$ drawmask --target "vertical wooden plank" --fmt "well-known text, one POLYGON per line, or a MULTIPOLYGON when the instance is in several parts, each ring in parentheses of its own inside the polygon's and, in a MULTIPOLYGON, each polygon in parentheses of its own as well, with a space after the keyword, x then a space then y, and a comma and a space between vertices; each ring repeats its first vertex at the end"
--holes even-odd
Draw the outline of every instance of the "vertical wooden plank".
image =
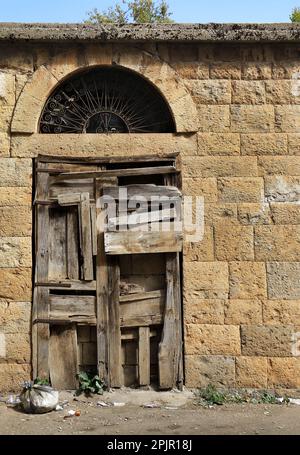
POLYGON ((101 205, 99 199, 102 195, 103 185, 108 186, 116 184, 117 180, 114 178, 104 180, 100 179, 95 180, 96 215, 97 239, 96 275, 97 297, 97 364, 99 377, 105 381, 110 388, 109 361, 109 313, 108 308, 109 304, 108 287, 108 266, 104 246, 104 226, 106 215, 106 211, 101 205))
POLYGON ((96 209, 95 204, 90 204, 91 223, 92 242, 92 252, 93 256, 96 256, 97 254, 97 236, 96 217, 96 209))
POLYGON ((67 273, 68 279, 73 280, 79 280, 79 255, 78 232, 78 210, 77 206, 71 206, 67 208, 67 273))
POLYGON ((87 281, 93 280, 93 270, 92 249, 91 226, 90 210, 89 193, 81 193, 80 214, 81 243, 82 252, 83 260, 83 279, 87 281))
MULTIPOLYGON (((36 267, 35 282, 48 282, 49 251, 49 243, 48 239, 49 229, 49 209, 47 206, 39 205, 36 209, 37 236, 36 251, 36 267)), ((49 363, 48 359, 49 355, 49 324, 43 323, 33 324, 33 341, 37 343, 33 350, 36 354, 37 358, 36 365, 36 377, 49 378, 49 363)), ((49 315, 49 307, 48 290, 44 288, 40 287, 35 290, 35 298, 36 296, 34 315, 41 319, 48 319, 49 315)), ((41 173, 37 175, 37 199, 46 200, 48 191, 48 183, 49 175, 46 173, 41 173)))
POLYGON ((60 390, 70 389, 72 390, 77 388, 76 374, 78 371, 78 359, 77 336, 76 324, 65 326, 53 326, 51 329, 51 333, 49 347, 49 357, 50 377, 52 386, 60 390))
POLYGON ((67 278, 67 215, 66 208, 49 208, 49 229, 47 234, 49 239, 49 256, 48 277, 50 281, 59 281, 67 278))
POLYGON ((139 385, 142 386, 150 385, 150 332, 149 327, 139 327, 139 331, 138 354, 138 361, 139 381, 139 385))
POLYGON ((109 367, 111 387, 121 387, 122 383, 121 378, 121 334, 120 325, 119 302, 119 293, 120 271, 117 257, 112 257, 108 259, 108 290, 109 312, 109 367))

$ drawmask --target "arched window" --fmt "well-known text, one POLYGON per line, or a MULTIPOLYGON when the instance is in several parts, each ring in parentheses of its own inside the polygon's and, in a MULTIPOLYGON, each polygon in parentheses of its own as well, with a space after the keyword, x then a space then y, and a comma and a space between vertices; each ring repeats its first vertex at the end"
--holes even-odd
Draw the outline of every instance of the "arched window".
POLYGON ((160 133, 175 132, 175 124, 169 106, 163 97, 153 85, 137 74, 129 70, 113 67, 103 67, 96 69, 92 69, 75 75, 64 82, 53 92, 47 101, 41 116, 39 129, 41 133, 148 133, 155 132, 160 133))

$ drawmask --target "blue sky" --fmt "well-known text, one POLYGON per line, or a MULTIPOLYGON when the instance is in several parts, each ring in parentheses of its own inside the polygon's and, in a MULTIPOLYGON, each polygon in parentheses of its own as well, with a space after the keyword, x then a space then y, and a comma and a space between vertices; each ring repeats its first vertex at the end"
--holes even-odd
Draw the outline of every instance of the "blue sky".
MULTIPOLYGON (((186 0, 182 1, 176 0, 169 0, 168 2, 173 13, 173 19, 178 22, 288 22, 290 13, 294 6, 300 5, 300 0, 186 0)), ((0 0, 0 22, 80 22, 86 18, 86 12, 96 7, 100 10, 105 9, 116 2, 112 0, 50 0, 46 1, 40 0, 0 0)))

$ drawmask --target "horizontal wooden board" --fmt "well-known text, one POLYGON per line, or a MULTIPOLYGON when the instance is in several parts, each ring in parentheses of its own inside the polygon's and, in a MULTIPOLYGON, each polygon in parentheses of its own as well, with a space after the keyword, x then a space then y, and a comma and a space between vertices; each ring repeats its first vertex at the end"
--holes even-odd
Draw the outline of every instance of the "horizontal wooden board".
POLYGON ((170 187, 166 186, 151 184, 138 184, 136 185, 119 186, 107 187, 103 188, 103 194, 111 197, 116 200, 119 200, 120 194, 122 198, 123 196, 121 190, 127 189, 126 190, 127 199, 133 198, 138 199, 137 196, 141 196, 147 200, 151 201, 151 197, 158 196, 161 198, 177 198, 181 196, 181 194, 178 188, 170 186, 170 187))
POLYGON ((96 297, 92 296, 68 295, 62 295, 50 294, 49 298, 50 300, 50 316, 53 317, 59 316, 60 314, 72 316, 72 315, 91 316, 96 316, 96 297))
POLYGON ((80 163, 84 164, 95 163, 105 164, 114 163, 118 163, 152 161, 168 161, 176 158, 179 154, 179 152, 174 152, 170 153, 165 153, 163 154, 157 153, 149 155, 125 156, 96 157, 80 157, 60 156, 46 155, 40 154, 37 158, 37 162, 46 163, 63 163, 64 166, 66 162, 67 163, 80 163))
POLYGON ((178 252, 182 250, 182 234, 174 232, 151 232, 129 231, 122 232, 105 233, 105 250, 106 254, 113 255, 129 254, 152 253, 178 252))
POLYGON ((96 291, 96 281, 92 281, 72 280, 67 280, 63 281, 58 281, 40 282, 35 284, 35 286, 40 286, 50 288, 48 289, 64 290, 69 289, 67 290, 86 291, 96 291))
POLYGON ((159 166, 155 167, 132 168, 118 169, 109 170, 93 171, 71 172, 62 173, 56 176, 57 181, 65 180, 84 179, 91 178, 112 177, 139 176, 167 174, 177 173, 178 172, 174 166, 159 166))
POLYGON ((147 224, 162 221, 169 221, 175 219, 175 218, 180 219, 180 212, 178 215, 175 208, 165 208, 167 209, 153 211, 149 212, 140 212, 136 211, 127 215, 122 215, 118 217, 113 217, 108 220, 108 230, 115 230, 117 226, 125 226, 129 225, 133 227, 143 224, 147 224))

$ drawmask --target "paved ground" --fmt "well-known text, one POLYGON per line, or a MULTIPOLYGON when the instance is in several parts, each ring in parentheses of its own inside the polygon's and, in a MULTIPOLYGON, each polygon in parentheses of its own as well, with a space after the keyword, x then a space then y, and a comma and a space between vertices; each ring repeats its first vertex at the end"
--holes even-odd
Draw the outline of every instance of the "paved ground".
POLYGON ((69 434, 84 435, 88 434, 129 435, 143 434, 147 435, 216 434, 230 434, 253 435, 258 434, 285 435, 300 434, 300 406, 288 404, 264 405, 240 404, 217 406, 210 408, 204 408, 198 405, 193 394, 187 391, 183 393, 169 392, 161 393, 149 391, 119 391, 88 399, 79 396, 79 401, 75 400, 71 393, 64 392, 60 393, 60 401, 68 400, 68 404, 63 410, 41 415, 29 415, 7 407, 4 402, 0 402, 0 434, 10 435, 25 434, 35 435, 40 434, 48 435, 69 434), (108 403, 126 403, 122 406, 116 406, 102 407, 97 405, 97 401, 102 401, 108 403), (71 409, 80 411, 82 415, 64 418, 71 409), (143 406, 150 403, 160 406, 159 408, 144 408, 143 406))

